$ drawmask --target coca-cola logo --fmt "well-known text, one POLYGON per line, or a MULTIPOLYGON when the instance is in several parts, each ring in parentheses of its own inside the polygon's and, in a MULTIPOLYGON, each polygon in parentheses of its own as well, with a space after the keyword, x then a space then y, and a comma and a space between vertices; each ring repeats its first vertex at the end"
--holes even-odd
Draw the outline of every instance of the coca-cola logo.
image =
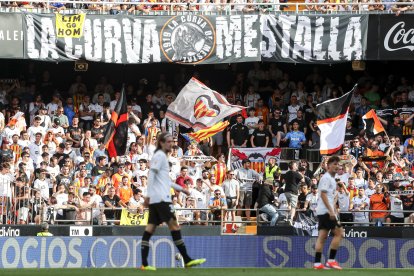
POLYGON ((388 51, 395 51, 403 49, 408 49, 412 51, 414 50, 414 29, 412 28, 407 30, 403 27, 405 27, 405 22, 399 22, 390 28, 390 29, 387 33, 384 40, 384 48, 388 51))

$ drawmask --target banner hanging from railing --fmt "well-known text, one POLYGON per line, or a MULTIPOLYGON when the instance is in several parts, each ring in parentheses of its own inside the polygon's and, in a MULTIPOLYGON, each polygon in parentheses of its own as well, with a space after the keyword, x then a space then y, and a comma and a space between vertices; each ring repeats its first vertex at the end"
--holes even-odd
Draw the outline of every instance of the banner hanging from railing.
POLYGON ((172 16, 138 16, 126 15, 122 16, 102 15, 87 15, 81 20, 84 15, 65 16, 56 27, 56 14, 39 14, 25 13, 24 17, 26 53, 26 58, 47 61, 63 61, 83 59, 89 61, 111 63, 132 64, 166 62, 189 64, 209 64, 260 61, 261 57, 260 46, 261 42, 260 15, 240 15, 208 16, 196 14, 191 14, 172 16))
POLYGON ((391 14, 378 15, 374 14, 375 15, 370 15, 368 33, 367 58, 369 60, 413 60, 414 58, 413 54, 414 48, 414 22, 412 14, 402 14, 398 16, 391 14))
POLYGON ((1 23, 0 26, 0 58, 5 58, 24 59, 24 44, 23 40, 24 36, 22 22, 22 18, 21 14, 17 13, 2 13, 0 16, 1 23))
POLYGON ((263 173, 265 169, 265 166, 270 158, 275 158, 278 163, 280 159, 281 149, 279 148, 232 148, 229 152, 228 166, 233 170, 235 170, 242 167, 242 161, 246 159, 250 160, 252 169, 259 173, 263 173))
POLYGON ((261 15, 262 35, 262 61, 287 62, 310 63, 328 63, 343 62, 357 60, 364 60, 366 48, 368 21, 368 15, 340 15, 261 15))

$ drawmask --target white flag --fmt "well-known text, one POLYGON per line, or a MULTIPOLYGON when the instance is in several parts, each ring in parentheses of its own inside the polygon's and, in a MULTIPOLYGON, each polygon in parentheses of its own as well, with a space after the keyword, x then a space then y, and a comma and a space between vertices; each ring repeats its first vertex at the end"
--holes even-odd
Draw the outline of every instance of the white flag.
POLYGON ((197 130, 206 128, 214 125, 229 116, 240 111, 247 107, 229 104, 225 97, 219 93, 211 89, 193 77, 180 92, 174 102, 169 105, 166 113, 166 117, 177 122, 183 126, 197 130))

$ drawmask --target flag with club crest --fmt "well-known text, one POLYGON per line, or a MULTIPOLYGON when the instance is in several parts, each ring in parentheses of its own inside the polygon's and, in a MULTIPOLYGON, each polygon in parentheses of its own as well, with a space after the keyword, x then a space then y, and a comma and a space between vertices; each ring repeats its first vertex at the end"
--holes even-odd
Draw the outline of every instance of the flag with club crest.
POLYGON ((196 131, 214 126, 225 118, 246 108, 246 107, 230 104, 223 95, 211 89, 201 82, 194 78, 192 78, 180 92, 174 102, 169 105, 166 113, 166 117, 177 122, 182 125, 188 128, 192 128, 196 131))

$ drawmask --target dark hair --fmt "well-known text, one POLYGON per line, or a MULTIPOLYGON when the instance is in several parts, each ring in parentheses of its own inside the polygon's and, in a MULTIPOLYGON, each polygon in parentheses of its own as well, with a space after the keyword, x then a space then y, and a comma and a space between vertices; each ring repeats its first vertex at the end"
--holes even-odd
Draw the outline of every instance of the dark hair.
POLYGON ((294 164, 297 164, 297 161, 290 161, 288 166, 290 170, 291 169, 292 169, 294 164))
POLYGON ((182 166, 180 171, 186 170, 187 169, 188 171, 188 167, 186 166, 182 166))
POLYGON ((328 165, 335 162, 339 162, 340 160, 341 159, 337 156, 332 156, 328 159, 327 163, 328 165))

